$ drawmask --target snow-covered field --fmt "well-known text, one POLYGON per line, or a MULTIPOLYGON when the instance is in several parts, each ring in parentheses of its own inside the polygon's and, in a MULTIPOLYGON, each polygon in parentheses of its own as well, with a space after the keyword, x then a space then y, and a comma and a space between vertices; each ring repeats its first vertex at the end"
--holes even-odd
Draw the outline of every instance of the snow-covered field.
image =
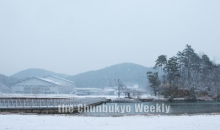
POLYGON ((90 117, 78 116, 56 115, 25 115, 7 114, 5 115, 0 115, 0 130, 62 130, 60 129, 67 130, 106 130, 155 130, 153 129, 162 130, 216 130, 220 130, 220 115, 195 115, 191 116, 187 115, 181 116, 134 116, 112 117, 90 117))

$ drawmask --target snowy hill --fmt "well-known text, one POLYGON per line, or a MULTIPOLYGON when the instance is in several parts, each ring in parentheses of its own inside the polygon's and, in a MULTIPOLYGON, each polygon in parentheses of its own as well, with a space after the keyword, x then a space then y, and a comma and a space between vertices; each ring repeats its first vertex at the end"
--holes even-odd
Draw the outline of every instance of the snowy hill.
POLYGON ((128 85, 131 84, 138 84, 142 87, 146 87, 146 86, 148 82, 146 75, 146 72, 152 70, 152 68, 145 67, 137 64, 129 63, 121 63, 123 64, 118 64, 98 70, 94 71, 91 71, 83 73, 73 76, 67 77, 68 79, 73 81, 75 82, 77 87, 96 87, 100 88, 109 86, 109 82, 112 81, 113 84, 116 78, 120 78, 123 82, 124 83, 128 85))
POLYGON ((31 69, 24 70, 14 74, 11 76, 9 77, 14 77, 18 79, 20 79, 28 77, 41 77, 45 76, 50 75, 56 76, 64 78, 68 76, 69 75, 57 73, 50 71, 42 69, 35 68, 31 68, 31 69))

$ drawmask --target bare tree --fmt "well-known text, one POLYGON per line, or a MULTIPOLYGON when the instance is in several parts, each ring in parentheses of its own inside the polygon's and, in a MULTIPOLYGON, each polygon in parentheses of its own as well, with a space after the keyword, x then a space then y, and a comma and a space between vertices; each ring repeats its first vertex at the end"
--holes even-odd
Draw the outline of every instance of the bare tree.
POLYGON ((121 94, 125 89, 126 91, 126 84, 125 86, 119 78, 117 79, 115 79, 115 84, 116 82, 115 86, 117 87, 117 92, 119 98, 121 94))

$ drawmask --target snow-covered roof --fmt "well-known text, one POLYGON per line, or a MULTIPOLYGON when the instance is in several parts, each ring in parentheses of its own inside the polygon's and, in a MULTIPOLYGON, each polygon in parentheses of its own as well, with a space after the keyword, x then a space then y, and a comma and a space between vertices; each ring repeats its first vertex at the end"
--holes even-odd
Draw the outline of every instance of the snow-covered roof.
POLYGON ((57 82, 51 81, 53 80, 48 80, 43 78, 33 77, 28 77, 20 80, 18 80, 18 81, 11 84, 12 85, 25 81, 32 79, 36 79, 46 82, 56 85, 62 85, 57 82))
POLYGON ((42 77, 44 78, 44 79, 48 77, 51 77, 61 80, 72 83, 73 83, 75 82, 65 79, 55 76, 49 75, 47 76, 42 77))
POLYGON ((62 85, 58 82, 56 82, 52 80, 43 78, 37 78, 51 83, 53 83, 58 85, 62 85))

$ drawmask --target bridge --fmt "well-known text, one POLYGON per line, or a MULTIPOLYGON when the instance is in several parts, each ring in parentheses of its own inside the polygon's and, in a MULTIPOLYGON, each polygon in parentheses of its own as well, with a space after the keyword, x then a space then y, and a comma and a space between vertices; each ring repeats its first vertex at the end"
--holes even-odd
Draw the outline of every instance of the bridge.
POLYGON ((58 109, 58 107, 63 106, 72 106, 76 113, 79 105, 90 106, 98 105, 106 102, 106 98, 99 97, 95 98, 52 98, 34 97, 0 97, 0 112, 15 112, 34 113, 44 113, 59 114, 58 109))

